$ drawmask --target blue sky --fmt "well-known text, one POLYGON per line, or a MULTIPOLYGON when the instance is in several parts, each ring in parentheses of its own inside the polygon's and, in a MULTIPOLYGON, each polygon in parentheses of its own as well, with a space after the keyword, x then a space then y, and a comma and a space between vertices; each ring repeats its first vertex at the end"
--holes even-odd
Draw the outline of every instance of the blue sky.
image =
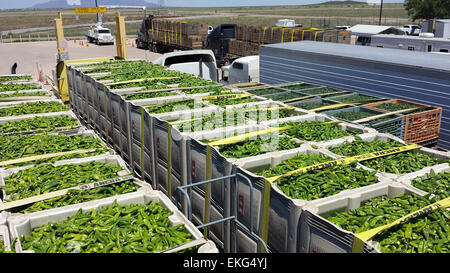
MULTIPOLYGON (((276 1, 270 0, 215 0, 198 0, 194 1, 178 0, 165 0, 166 6, 174 6, 197 7, 220 6, 252 6, 275 5, 292 5, 313 4, 318 3, 325 2, 325 0, 280 0, 276 1)), ((37 3, 41 3, 48 2, 48 0, 22 0, 18 1, 4 0, 0 0, 0 9, 27 8, 32 6, 37 3)), ((403 2, 403 0, 384 0, 384 3, 396 3, 403 2)), ((145 1, 154 3, 158 3, 158 0, 145 0, 145 1)), ((71 3, 77 0, 69 0, 71 3)), ((98 1, 101 3, 101 0, 98 1)), ((365 0, 358 0, 363 1, 365 0)))

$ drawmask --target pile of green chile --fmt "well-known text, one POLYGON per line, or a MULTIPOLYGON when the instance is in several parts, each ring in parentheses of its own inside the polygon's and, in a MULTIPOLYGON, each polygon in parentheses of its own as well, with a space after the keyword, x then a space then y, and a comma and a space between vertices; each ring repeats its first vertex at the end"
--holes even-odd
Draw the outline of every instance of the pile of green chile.
POLYGON ((72 136, 60 135, 45 135, 15 136, 0 136, 0 162, 39 155, 86 149, 95 149, 95 151, 86 153, 65 155, 55 157, 47 159, 43 159, 10 165, 7 167, 14 167, 35 164, 39 164, 47 162, 52 162, 65 159, 78 158, 103 154, 107 152, 107 147, 103 145, 99 139, 93 136, 88 136, 84 137, 79 135, 72 136))
POLYGON ((4 179, 5 183, 4 189, 7 196, 10 196, 4 200, 11 201, 18 200, 46 193, 79 185, 111 179, 118 176, 117 173, 124 168, 115 164, 92 161, 91 162, 76 164, 70 164, 55 166, 48 164, 43 164, 37 165, 31 168, 24 169, 12 174, 4 179))
POLYGON ((176 96, 179 94, 173 91, 163 91, 161 92, 151 92, 139 93, 135 93, 124 95, 125 99, 128 100, 133 100, 144 99, 162 97, 172 96, 176 96))
POLYGON ((241 158, 253 156, 269 152, 287 150, 297 148, 302 144, 298 143, 294 140, 289 137, 283 136, 278 135, 280 134, 266 134, 248 140, 237 143, 220 145, 218 147, 221 154, 226 157, 233 158, 241 158))
POLYGON ((444 199, 450 196, 450 171, 446 171, 438 173, 435 173, 434 170, 431 170, 430 173, 424 175, 416 178, 411 181, 412 186, 427 192, 434 195, 434 198, 438 200, 444 199))
POLYGON ((25 80, 30 80, 31 82, 32 78, 31 75, 9 75, 7 76, 0 76, 0 82, 10 81, 25 80))
POLYGON ((57 101, 39 101, 37 102, 28 102, 17 104, 11 105, 0 109, 0 117, 23 115, 55 112, 68 111, 70 106, 64 105, 57 101))
POLYGON ((175 111, 180 111, 188 109, 203 108, 208 106, 200 101, 197 101, 193 99, 187 99, 189 100, 185 100, 173 102, 169 102, 161 104, 151 105, 147 106, 143 106, 149 113, 154 114, 165 113, 175 111))
POLYGON ((302 91, 306 94, 311 95, 325 95, 329 93, 341 92, 338 90, 330 88, 321 88, 319 89, 308 90, 302 91))
POLYGON ((246 118, 253 120, 254 120, 258 123, 262 122, 263 121, 275 119, 280 119, 295 116, 305 115, 305 113, 287 109, 275 109, 267 110, 267 108, 262 108, 256 107, 252 109, 247 109, 243 108, 234 110, 238 113, 242 111, 246 118))
POLYGON ((5 253, 14 253, 14 251, 7 251, 6 248, 5 244, 1 241, 0 242, 0 254, 5 253))
POLYGON ((11 91, 30 90, 35 89, 39 89, 39 88, 36 84, 26 83, 0 83, 0 92, 11 91))
POLYGON ((127 88, 142 87, 142 90, 148 90, 167 89, 173 87, 192 87, 199 86, 218 85, 215 82, 208 80, 196 77, 194 75, 186 74, 180 74, 180 75, 174 78, 164 79, 151 79, 139 82, 135 82, 127 83, 112 85, 110 89, 120 89, 127 88))
POLYGON ((356 163, 346 165, 336 166, 304 173, 300 173, 281 178, 277 180, 277 187, 285 193, 288 197, 295 199, 300 199, 308 201, 328 197, 337 194, 342 191, 345 190, 353 189, 377 183, 378 179, 375 175, 376 171, 371 171, 356 167, 356 163))
MULTIPOLYGON (((353 121, 378 115, 377 113, 373 113, 362 111, 344 111, 346 112, 341 112, 333 114, 331 115, 337 118, 349 121, 353 121)), ((386 117, 382 117, 368 122, 370 125, 375 124, 383 122, 390 120, 392 120, 392 116, 388 116, 386 117)))
POLYGON ((41 91, 31 92, 27 92, 23 93, 16 91, 16 92, 8 94, 4 94, 0 93, 0 99, 3 98, 20 97, 26 97, 30 96, 34 97, 38 96, 47 97, 51 96, 46 92, 41 91))
POLYGON ((301 102, 293 104, 291 105, 302 109, 309 110, 331 105, 336 103, 333 102, 321 101, 320 101, 315 101, 311 102, 301 102))
POLYGON ((402 110, 404 110, 417 107, 418 109, 406 113, 409 114, 416 113, 425 111, 429 108, 406 103, 397 103, 387 102, 385 103, 380 104, 374 107, 378 108, 376 109, 380 109, 385 110, 391 112, 402 110))
POLYGON ((342 137, 356 135, 357 133, 350 130, 342 130, 337 123, 330 123, 319 121, 306 121, 302 122, 290 122, 284 123, 279 125, 279 127, 291 126, 293 127, 283 131, 283 133, 290 136, 301 140, 318 142, 323 141, 341 138, 342 137))
POLYGON ((254 172, 255 174, 263 176, 267 178, 282 175, 289 172, 300 168, 309 166, 325 162, 332 160, 331 158, 322 154, 297 154, 297 155, 289 159, 282 162, 271 168, 265 170, 254 172))
POLYGON ((292 92, 286 92, 282 93, 269 95, 263 96, 265 97, 272 100, 279 101, 284 101, 293 99, 297 98, 304 97, 304 95, 298 93, 292 92))
MULTIPOLYGON (((450 216, 449 212, 442 208, 432 212, 412 219, 404 223, 395 226, 381 232, 372 238, 377 249, 384 253, 450 253, 450 216)), ((378 197, 367 201, 364 205, 357 209, 351 209, 347 212, 340 212, 327 219, 345 230, 355 233, 363 232, 381 226, 385 225, 435 202, 435 199, 429 199, 429 195, 421 196, 413 194, 403 194, 392 198, 385 196, 378 197)))
POLYGON ((21 133, 34 133, 51 132, 60 129, 68 130, 79 126, 77 119, 68 115, 60 115, 56 116, 39 116, 32 118, 15 121, 9 121, 0 124, 0 133, 4 134, 21 133))
POLYGON ((317 85, 313 85, 304 83, 299 83, 301 84, 297 84, 291 85, 283 86, 280 88, 291 90, 298 90, 307 89, 311 88, 318 87, 317 85))
POLYGON ((184 89, 178 90, 186 94, 193 94, 210 93, 210 95, 217 95, 222 93, 225 91, 229 91, 229 89, 221 86, 210 86, 206 87, 196 88, 188 89, 184 89))
MULTIPOLYGON (((117 172, 122 170, 122 168, 113 164, 94 162, 89 163, 75 164, 70 164, 56 167, 49 164, 45 164, 34 167, 30 169, 20 171, 5 179, 5 190, 6 194, 11 194, 11 200, 16 200, 78 185, 105 180, 117 177, 117 172)), ((28 205, 12 209, 13 213, 29 213, 85 202, 101 199, 116 195, 124 194, 136 191, 140 187, 130 180, 88 190, 69 190, 67 194, 28 205)))
MULTIPOLYGON (((208 100, 209 103, 223 107, 225 107, 228 105, 241 104, 245 103, 258 102, 262 100, 248 96, 250 97, 236 98, 222 98, 212 99, 208 100)), ((228 92, 226 93, 221 93, 224 94, 233 94, 228 92)), ((241 93, 232 93, 234 94, 243 94, 241 93)))
POLYGON ((249 90, 246 92, 256 95, 261 96, 273 94, 284 92, 285 91, 273 88, 266 88, 262 89, 249 90))
POLYGON ((220 112, 216 113, 216 112, 209 114, 204 114, 200 117, 195 117, 191 120, 176 124, 177 129, 181 132, 194 132, 198 131, 211 130, 224 127, 231 126, 235 126, 248 123, 248 120, 243 117, 236 116, 231 112, 224 111, 226 112, 220 112))
MULTIPOLYGON (((418 171, 425 167, 432 166, 441 163, 439 160, 427 154, 413 151, 405 152, 394 154, 360 162, 362 164, 367 167, 383 172, 399 174, 403 174, 418 171)), ((405 145, 392 140, 385 142, 376 139, 372 141, 365 141, 360 138, 356 137, 352 143, 347 141, 340 145, 335 147, 330 147, 327 149, 336 154, 349 157, 368 153, 391 149, 392 148, 404 146, 405 145)))
POLYGON ((193 240, 192 235, 188 232, 183 223, 172 227, 169 218, 172 213, 157 202, 150 202, 146 204, 140 204, 120 205, 115 202, 111 205, 83 213, 81 209, 73 216, 63 221, 55 222, 33 229, 30 235, 20 235, 19 239, 23 250, 33 250, 37 253, 146 253, 159 252, 188 242, 193 240))
POLYGON ((350 102, 366 101, 373 100, 377 100, 377 98, 372 96, 361 94, 351 94, 353 95, 338 96, 334 97, 330 97, 330 99, 343 103, 350 102))

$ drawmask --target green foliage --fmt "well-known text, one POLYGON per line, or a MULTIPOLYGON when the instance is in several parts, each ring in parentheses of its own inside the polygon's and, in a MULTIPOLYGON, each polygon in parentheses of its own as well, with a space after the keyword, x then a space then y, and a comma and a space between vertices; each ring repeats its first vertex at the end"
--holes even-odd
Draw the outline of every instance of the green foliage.
POLYGON ((450 17, 450 1, 446 0, 405 0, 404 6, 408 13, 408 14, 414 21, 418 19, 438 19, 438 18, 442 19, 450 17))

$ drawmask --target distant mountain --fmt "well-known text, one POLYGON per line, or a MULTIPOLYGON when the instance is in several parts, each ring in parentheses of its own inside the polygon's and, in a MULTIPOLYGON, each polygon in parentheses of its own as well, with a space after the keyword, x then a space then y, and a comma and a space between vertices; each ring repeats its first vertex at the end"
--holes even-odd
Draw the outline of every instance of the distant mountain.
MULTIPOLYGON (((67 1, 55 0, 50 0, 50 1, 43 3, 36 4, 30 8, 33 9, 69 9, 77 7, 90 7, 95 6, 95 0, 81 0, 79 5, 71 5, 67 4, 67 1)), ((138 6, 145 6, 149 8, 159 8, 160 6, 154 3, 150 3, 143 0, 97 0, 99 6, 110 5, 138 6)))

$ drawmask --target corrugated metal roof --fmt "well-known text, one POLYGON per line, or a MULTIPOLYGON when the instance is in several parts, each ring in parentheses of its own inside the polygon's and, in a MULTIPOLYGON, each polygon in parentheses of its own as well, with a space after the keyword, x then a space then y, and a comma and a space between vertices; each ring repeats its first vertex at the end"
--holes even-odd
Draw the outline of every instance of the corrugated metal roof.
POLYGON ((400 34, 400 30, 394 27, 390 26, 369 25, 368 25, 359 24, 347 29, 352 32, 353 35, 364 34, 378 34, 385 31, 389 29, 393 29, 395 32, 399 32, 400 34))
POLYGON ((304 41, 300 41, 296 42, 282 43, 275 44, 263 45, 262 47, 283 49, 293 51, 305 52, 337 56, 348 58, 361 59, 376 62, 382 62, 391 63, 435 69, 450 71, 450 56, 443 56, 439 54, 432 54, 425 52, 418 52, 399 49, 379 48, 375 47, 344 44, 326 42, 304 41))

